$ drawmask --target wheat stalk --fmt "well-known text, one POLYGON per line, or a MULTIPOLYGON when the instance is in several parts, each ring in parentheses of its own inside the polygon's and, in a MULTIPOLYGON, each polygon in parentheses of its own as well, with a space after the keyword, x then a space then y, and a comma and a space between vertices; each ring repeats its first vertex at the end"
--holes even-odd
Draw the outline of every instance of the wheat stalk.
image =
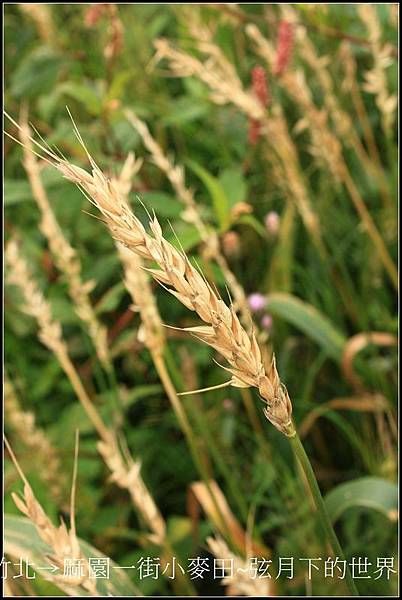
POLYGON ((159 268, 149 268, 148 271, 156 280, 189 309, 196 312, 205 325, 183 329, 219 352, 229 362, 229 367, 222 367, 231 374, 231 380, 217 387, 229 386, 240 387, 256 387, 265 404, 264 413, 268 420, 284 434, 292 437, 295 433, 291 418, 292 408, 288 393, 278 374, 274 356, 268 370, 264 367, 255 334, 248 335, 242 326, 232 305, 227 306, 208 283, 202 275, 191 263, 183 251, 177 249, 163 237, 162 230, 156 216, 149 220, 150 233, 146 231, 139 219, 130 211, 112 181, 104 175, 86 149, 77 128, 76 133, 86 152, 92 168, 91 173, 59 157, 48 149, 41 147, 51 161, 64 177, 79 186, 101 213, 105 222, 114 238, 138 255, 156 264, 159 268))
MULTIPOLYGON (((283 173, 283 180, 287 182, 288 187, 294 199, 306 228, 310 233, 320 253, 324 256, 324 249, 321 237, 320 224, 311 204, 304 180, 299 162, 296 148, 293 142, 282 110, 279 103, 272 107, 269 117, 265 108, 254 94, 244 90, 242 84, 233 67, 219 49, 212 41, 210 31, 205 26, 200 30, 194 26, 192 30, 199 49, 208 54, 208 58, 203 62, 175 47, 167 39, 157 39, 154 44, 156 48, 155 62, 166 58, 169 62, 169 67, 175 76, 180 77, 194 76, 198 78, 209 86, 212 91, 210 97, 216 104, 226 104, 231 103, 238 107, 248 118, 261 124, 261 131, 272 144, 272 151, 279 157, 283 173), (201 36, 201 42, 196 40, 201 36)), ((246 28, 247 32, 254 27, 250 25, 246 28)), ((274 61, 275 54, 272 49, 274 61)))
POLYGON ((76 251, 69 243, 65 237, 57 221, 50 204, 40 176, 40 165, 35 155, 32 151, 31 133, 27 121, 26 110, 20 124, 19 134, 24 150, 24 157, 23 164, 29 179, 34 198, 40 210, 42 218, 40 228, 48 243, 58 268, 64 275, 67 281, 69 294, 77 315, 86 325, 100 361, 107 370, 111 370, 111 362, 107 339, 107 330, 99 321, 92 306, 89 295, 94 286, 93 281, 83 282, 81 276, 81 263, 76 251))
POLYGON ((221 252, 219 238, 215 231, 207 229, 202 219, 194 198, 193 190, 186 185, 183 165, 174 164, 172 159, 165 155, 161 147, 152 136, 146 124, 131 109, 125 111, 126 117, 140 135, 146 148, 150 153, 155 164, 168 178, 178 198, 185 207, 185 211, 182 215, 182 218, 193 224, 197 230, 210 256, 215 260, 221 269, 233 297, 235 307, 240 310, 243 322, 250 327, 251 321, 246 296, 242 287, 221 252))
POLYGON ((43 430, 36 425, 34 413, 22 410, 20 403, 13 385, 6 374, 4 380, 4 412, 6 422, 18 436, 21 441, 29 448, 33 451, 36 460, 41 464, 41 468, 39 472, 41 478, 48 484, 51 495, 55 498, 57 502, 61 501, 64 493, 64 489, 61 471, 61 463, 56 451, 43 430))
POLYGON ((76 370, 69 357, 66 345, 62 337, 61 325, 53 319, 50 303, 48 303, 32 278, 25 260, 20 254, 17 241, 13 239, 7 243, 6 252, 6 261, 9 268, 8 280, 19 288, 24 298, 24 311, 36 319, 39 327, 39 338, 55 355, 71 383, 78 398, 100 437, 98 448, 107 465, 112 470, 112 479, 121 487, 126 488, 134 502, 135 506, 155 535, 155 539, 162 540, 164 528, 163 520, 157 510, 151 495, 140 476, 138 461, 136 464, 128 455, 126 461, 123 457, 113 432, 107 428, 87 393, 76 370))
MULTIPOLYGON (((327 254, 322 243, 317 217, 311 209, 309 200, 306 194, 293 142, 288 139, 286 122, 279 105, 273 107, 269 118, 264 108, 253 95, 245 92, 233 68, 216 45, 211 42, 211 32, 205 27, 199 30, 193 28, 193 34, 199 39, 197 48, 210 54, 208 60, 204 63, 176 48, 165 39, 157 40, 155 60, 168 59, 172 71, 177 77, 195 76, 205 82, 212 90, 211 98, 218 104, 233 103, 249 117, 262 123, 266 138, 277 140, 274 149, 280 157, 292 192, 297 200, 304 221, 323 257, 327 254)), ((297 102, 302 103, 304 117, 311 129, 313 138, 313 150, 316 156, 325 159, 336 180, 344 184, 361 219, 378 252, 384 266, 393 284, 397 286, 397 273, 395 265, 373 220, 354 182, 343 158, 341 146, 338 139, 332 133, 327 125, 328 116, 326 111, 319 111, 312 101, 301 70, 296 74, 287 70, 281 76, 281 82, 286 84, 297 102)), ((273 49, 267 41, 261 48, 270 64, 273 59, 273 49)), ((250 24, 246 29, 248 35, 258 42, 261 38, 256 27, 250 24)))
MULTIPOLYGON (((47 159, 61 172, 64 177, 77 185, 85 193, 100 212, 113 237, 138 255, 156 264, 159 268, 148 268, 148 272, 173 295, 189 309, 196 312, 205 325, 183 329, 216 350, 229 362, 229 367, 221 367, 230 373, 231 379, 218 387, 231 386, 241 388, 256 387, 265 404, 264 413, 268 420, 285 435, 294 436, 295 432, 291 418, 292 406, 288 393, 278 374, 274 355, 267 371, 263 363, 260 349, 254 331, 249 336, 242 326, 232 305, 227 306, 201 274, 190 262, 184 251, 178 250, 163 237, 162 230, 156 216, 149 220, 150 233, 146 231, 139 219, 128 209, 127 204, 112 181, 104 175, 88 152, 78 131, 74 124, 76 134, 86 153, 92 169, 90 173, 60 157, 34 140, 36 144, 47 155, 47 159)), ((18 128, 18 124, 9 117, 18 128)))
POLYGON ((169 59, 169 66, 172 72, 179 77, 195 76, 208 85, 211 90, 210 96, 213 101, 218 104, 232 103, 253 119, 260 121, 264 120, 265 110, 257 98, 244 90, 242 84, 233 67, 218 50, 218 47, 210 43, 201 45, 203 50, 210 49, 211 54, 205 63, 175 47, 167 39, 161 38, 153 42, 157 52, 154 57, 155 62, 165 59, 169 59))
MULTIPOLYGON (((296 72, 287 70, 280 76, 280 82, 287 90, 296 103, 300 106, 303 117, 298 124, 299 130, 308 127, 311 135, 312 144, 311 151, 316 158, 326 164, 337 183, 342 183, 346 188, 361 220, 364 224, 366 230, 378 252, 384 267, 392 283, 396 286, 398 281, 397 270, 380 233, 360 193, 355 184, 343 155, 341 143, 331 130, 328 121, 329 116, 327 110, 317 108, 312 97, 311 91, 307 84, 303 70, 299 68, 296 72)), ((271 47, 267 41, 263 42, 261 33, 253 26, 248 26, 247 33, 256 43, 260 53, 265 57, 269 65, 271 65, 272 51, 267 50, 271 47)))
MULTIPOLYGON (((138 218, 128 210, 127 205, 110 179, 106 178, 89 153, 74 123, 76 134, 86 153, 91 166, 91 173, 61 158, 49 149, 35 141, 36 145, 47 155, 47 160, 57 168, 65 178, 75 183, 98 209, 114 238, 142 257, 156 264, 158 268, 148 268, 154 278, 191 310, 195 311, 207 325, 185 329, 202 341, 219 351, 229 363, 230 367, 222 367, 231 373, 231 379, 217 388, 229 385, 243 388, 256 387, 265 403, 264 413, 270 422, 288 437, 296 458, 300 462, 313 497, 319 519, 335 555, 344 560, 344 555, 331 522, 312 467, 291 419, 292 406, 286 388, 281 382, 277 372, 274 357, 267 373, 262 363, 261 354, 254 333, 249 337, 242 327, 232 306, 228 307, 205 280, 198 270, 193 267, 183 251, 178 250, 163 237, 161 228, 156 218, 149 215, 149 226, 151 233, 147 232, 138 218)), ((358 595, 354 580, 348 568, 345 577, 352 595, 358 595)), ((17 127, 17 123, 10 118, 17 127)))
POLYGON ((344 79, 342 87, 345 92, 350 93, 352 101, 359 118, 368 150, 372 161, 377 167, 378 172, 381 168, 381 161, 371 124, 368 117, 358 84, 357 73, 357 64, 352 49, 351 44, 344 40, 339 47, 339 57, 342 63, 344 70, 344 79))
POLYGON ((383 128, 386 135, 389 135, 393 127, 398 100, 397 95, 389 95, 386 69, 393 63, 392 48, 391 44, 382 44, 381 40, 382 36, 382 31, 375 4, 366 3, 357 5, 357 10, 360 18, 364 24, 368 33, 373 59, 373 65, 372 69, 365 72, 365 76, 366 82, 364 86, 365 91, 375 95, 377 106, 381 114, 383 128))
MULTIPOLYGON (((19 464, 7 439, 5 437, 5 443, 16 468, 24 484, 23 498, 12 492, 12 497, 18 509, 31 520, 42 540, 52 548, 53 554, 45 557, 48 563, 55 565, 63 571, 65 559, 83 559, 76 533, 75 520, 75 497, 78 449, 78 436, 77 436, 70 506, 70 530, 63 521, 58 527, 53 524, 36 498, 32 489, 19 464)), ((98 596, 95 581, 90 579, 87 565, 85 559, 82 564, 84 575, 66 579, 61 575, 44 575, 52 581, 67 583, 73 586, 81 586, 94 596, 98 596)))
MULTIPOLYGON (((323 92, 323 102, 334 124, 336 132, 340 139, 353 147, 359 158, 364 164, 367 170, 374 168, 374 175, 380 178, 384 198, 386 194, 386 188, 387 182, 385 173, 377 154, 374 141, 369 138, 371 157, 367 154, 354 125, 351 115, 342 108, 335 93, 334 83, 328 67, 331 62, 329 56, 318 56, 316 49, 309 36, 306 28, 301 21, 299 13, 289 5, 282 5, 281 9, 286 19, 293 24, 300 54, 314 72, 323 92)), ((343 53, 343 59, 347 60, 349 72, 353 79, 351 86, 356 86, 356 73, 350 73, 351 62, 343 53)))
POLYGON ((102 438, 109 439, 110 435, 108 431, 86 392, 76 371, 69 357, 67 348, 62 336, 62 329, 60 323, 53 318, 51 306, 46 300, 32 277, 26 262, 20 253, 16 239, 11 239, 6 246, 5 258, 9 268, 8 281, 18 287, 24 299, 23 311, 35 319, 39 328, 38 336, 44 345, 53 352, 69 379, 80 401, 97 431, 102 438))
POLYGON ((222 566, 224 566, 226 574, 221 583, 227 588, 227 595, 234 596, 266 597, 272 595, 272 585, 269 578, 253 577, 250 575, 248 562, 232 552, 224 540, 220 537, 210 537, 207 538, 207 545, 212 554, 218 559, 222 560, 222 566))
MULTIPOLYGON (((137 338, 153 353, 162 354, 165 341, 164 328, 157 308, 156 301, 151 289, 148 276, 143 268, 143 262, 141 257, 130 252, 125 245, 116 241, 116 246, 124 268, 124 283, 134 303, 132 308, 139 311, 142 322, 137 338)), ((121 199, 126 203, 127 211, 129 208, 128 195, 130 191, 133 178, 143 164, 141 160, 135 160, 134 154, 129 154, 118 177, 112 177, 113 184, 119 191, 121 199)))
MULTIPOLYGON (((164 356, 165 338, 162 322, 144 265, 143 259, 117 241, 116 246, 122 261, 125 275, 124 279, 126 287, 133 300, 135 309, 139 311, 142 323, 138 334, 150 352, 154 364, 187 442, 195 465, 198 469, 214 504, 219 512, 219 508, 214 491, 210 483, 210 472, 206 466, 205 458, 200 451, 200 445, 184 407, 173 383, 166 365, 164 356)), ((139 161, 135 161, 133 156, 129 155, 118 177, 113 177, 112 182, 120 194, 120 198, 129 211, 128 195, 131 187, 132 178, 141 166, 139 161)), ((228 484, 233 486, 231 479, 228 484)), ((230 528, 226 529, 230 534, 230 528)))

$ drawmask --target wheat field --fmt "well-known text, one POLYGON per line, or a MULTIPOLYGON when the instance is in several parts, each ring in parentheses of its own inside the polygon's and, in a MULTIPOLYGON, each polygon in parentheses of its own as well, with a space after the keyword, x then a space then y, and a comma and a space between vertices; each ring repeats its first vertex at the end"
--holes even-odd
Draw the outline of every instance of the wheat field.
POLYGON ((398 187, 398 47, 399 17, 398 4, 4 4, 4 12, 4 285, 4 524, 3 588, 5 596, 396 596, 398 592, 398 187))

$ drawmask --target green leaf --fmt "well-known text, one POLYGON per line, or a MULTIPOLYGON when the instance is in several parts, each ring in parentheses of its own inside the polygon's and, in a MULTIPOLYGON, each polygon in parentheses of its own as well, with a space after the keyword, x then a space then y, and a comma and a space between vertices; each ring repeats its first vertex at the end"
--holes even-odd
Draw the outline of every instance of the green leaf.
POLYGON ((177 223, 174 229, 175 234, 169 234, 168 230, 166 230, 165 235, 166 239, 176 247, 178 246, 177 241, 177 237, 180 241, 180 247, 186 252, 188 252, 201 241, 200 235, 193 225, 188 224, 184 223, 183 224, 177 223))
POLYGON ((184 96, 173 101, 171 110, 169 112, 162 120, 167 125, 181 125, 201 118, 205 116, 209 109, 208 104, 197 102, 192 98, 184 96))
POLYGON ((11 80, 11 94, 19 98, 21 97, 30 98, 50 92, 54 86, 58 77, 60 69, 65 60, 62 56, 50 48, 45 46, 40 46, 25 57, 14 73, 11 80))
POLYGON ((243 174, 240 167, 236 168, 225 169, 219 176, 219 181, 228 200, 228 204, 232 207, 237 203, 245 201, 247 196, 247 185, 243 174))
MULTIPOLYGON (((93 424, 83 406, 79 402, 75 402, 65 407, 62 412, 60 422, 55 424, 55 428, 61 427, 64 432, 75 432, 78 422, 79 424, 80 433, 85 434, 93 432, 95 429, 93 424)), ((112 422, 114 410, 113 399, 113 390, 97 396, 104 401, 107 396, 109 402, 97 407, 97 410, 104 422, 112 422)))
POLYGON ((369 508, 380 512, 393 521, 397 521, 398 507, 398 486, 390 481, 381 478, 373 477, 363 477, 353 481, 344 483, 339 485, 328 493, 325 497, 325 502, 330 518, 334 523, 346 509, 353 507, 369 508))
POLYGON ((241 215, 236 221, 236 222, 250 227, 255 230, 256 233, 264 239, 267 240, 267 232, 263 225, 252 215, 241 215))
POLYGON ((84 106, 88 113, 95 116, 99 115, 102 109, 102 103, 100 99, 93 88, 89 84, 74 82, 76 81, 69 81, 61 84, 57 87, 57 92, 61 95, 65 95, 74 99, 84 106))
POLYGON ((125 88, 127 84, 133 76, 132 70, 126 70, 116 74, 112 81, 106 96, 106 100, 109 101, 115 99, 121 99, 123 95, 125 88))
POLYGON ((188 517, 183 517, 173 516, 168 519, 168 530, 167 534, 169 540, 173 546, 184 539, 191 536, 192 531, 191 522, 188 517))
POLYGON ((133 388, 126 392, 122 394, 121 400, 124 407, 127 407, 132 405, 139 401, 149 397, 157 396, 161 396, 163 393, 163 387, 159 384, 148 384, 144 385, 137 385, 133 388))
POLYGON ((332 358, 338 362, 341 360, 343 349, 347 339, 335 328, 328 318, 323 315, 313 306, 290 294, 282 293, 272 293, 267 296, 267 302, 266 309, 273 315, 282 318, 300 330, 317 343, 332 358))
POLYGON ((33 200, 31 191, 29 183, 26 181, 4 179, 4 206, 6 207, 14 205, 20 203, 20 202, 31 201, 33 200))
MULTIPOLYGON (((155 191, 150 191, 148 192, 141 192, 140 198, 151 213, 153 209, 159 218, 178 218, 184 209, 183 205, 173 196, 165 192, 155 191)), ((142 206, 140 210, 143 210, 142 206)))
POLYGON ((120 281, 108 289, 107 291, 97 303, 95 309, 98 315, 103 313, 112 311, 117 308, 122 298, 126 292, 124 281, 120 281))
MULTIPOLYGON (((4 524, 5 553, 10 556, 19 559, 20 557, 28 559, 32 565, 33 570, 42 575, 47 571, 38 570, 38 567, 48 566, 45 556, 51 556, 54 552, 39 536, 33 523, 28 519, 24 517, 9 515, 5 515, 4 524)), ((130 580, 123 569, 112 568, 118 566, 114 561, 110 560, 110 579, 95 579, 99 596, 142 596, 142 594, 130 580)), ((79 539, 80 549, 85 558, 105 558, 104 554, 84 541, 79 539)), ((77 586, 73 588, 75 596, 89 596, 88 592, 77 586)), ((59 581, 55 585, 67 593, 71 588, 67 581, 63 583, 59 581)), ((57 570, 56 575, 61 573, 57 570)))
MULTIPOLYGON (((27 180, 11 179, 4 178, 4 206, 6 207, 28 201, 33 202, 33 197, 30 185, 27 180)), ((66 190, 71 189, 71 184, 65 185, 61 177, 59 172, 52 167, 50 168, 46 167, 41 170, 40 178, 45 189, 58 188, 59 193, 62 189, 64 195, 66 190)))
POLYGON ((295 242, 295 218, 296 208, 293 202, 288 201, 284 212, 281 218, 281 224, 278 237, 273 241, 273 253, 267 280, 267 288, 289 293, 292 289, 292 267, 295 242))
POLYGON ((200 165, 191 160, 186 163, 189 167, 202 181, 208 190, 212 200, 216 217, 218 221, 221 231, 225 231, 230 225, 229 203, 223 187, 220 181, 200 165))

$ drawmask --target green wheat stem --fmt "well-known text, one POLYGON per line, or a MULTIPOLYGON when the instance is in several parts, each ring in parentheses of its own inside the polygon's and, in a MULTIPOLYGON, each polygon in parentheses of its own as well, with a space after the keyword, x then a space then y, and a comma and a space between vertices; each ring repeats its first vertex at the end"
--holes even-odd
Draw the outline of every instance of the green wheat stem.
MULTIPOLYGON (((334 554, 341 560, 345 561, 344 553, 338 539, 331 522, 322 496, 318 484, 316 477, 307 454, 298 435, 295 431, 293 436, 289 436, 289 441, 295 455, 301 466, 306 477, 307 483, 315 504, 319 520, 334 554)), ((353 596, 359 595, 355 582, 348 567, 346 568, 346 580, 350 591, 353 596)))
MULTIPOLYGON (((242 493, 237 479, 226 462, 222 452, 216 443, 210 429, 202 410, 198 410, 197 406, 193 403, 189 403, 189 409, 191 415, 200 431, 203 438, 206 441, 208 449, 213 461, 221 475, 225 480, 228 486, 232 502, 236 505, 243 523, 247 523, 248 513, 247 505, 242 493)), ((166 345, 165 352, 165 357, 169 368, 175 375, 177 386, 184 390, 184 385, 183 378, 175 363, 174 358, 168 345, 166 345)))

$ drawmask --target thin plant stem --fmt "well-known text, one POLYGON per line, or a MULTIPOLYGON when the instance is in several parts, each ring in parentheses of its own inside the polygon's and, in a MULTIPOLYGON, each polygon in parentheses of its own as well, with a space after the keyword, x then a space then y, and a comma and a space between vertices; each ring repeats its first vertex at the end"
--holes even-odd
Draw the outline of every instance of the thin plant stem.
POLYGON ((99 435, 104 442, 109 442, 111 438, 111 434, 105 425, 102 419, 93 404, 86 391, 76 370, 67 353, 64 350, 57 353, 57 357, 73 388, 79 400, 99 435))
POLYGON ((381 161, 378 149, 376 144, 375 139, 360 92, 359 88, 354 79, 351 89, 351 96, 360 122, 362 126, 363 132, 368 150, 371 157, 372 162, 378 165, 378 169, 382 169, 381 161))
POLYGON ((163 357, 159 351, 150 350, 155 367, 162 382, 164 388, 167 394, 188 444, 192 458, 205 484, 212 501, 221 521, 228 540, 232 540, 232 533, 226 522, 224 515, 223 515, 210 483, 210 477, 202 460, 195 440, 191 426, 185 411, 176 391, 166 367, 163 357))
MULTIPOLYGON (((111 440, 111 432, 108 430, 89 397, 74 366, 66 352, 60 352, 58 357, 63 369, 67 375, 82 405, 102 440, 108 444, 111 440)), ((186 578, 180 577, 176 585, 187 591, 190 595, 194 593, 194 589, 192 583, 186 578)), ((166 538, 163 542, 163 552, 168 556, 173 556, 174 553, 168 540, 166 538)))
MULTIPOLYGON (((319 520, 334 554, 337 557, 341 560, 345 560, 343 551, 340 544, 331 522, 313 470, 309 459, 296 431, 293 436, 289 438, 293 451, 303 470, 312 496, 316 507, 319 520)), ((354 580, 348 567, 345 574, 349 590, 353 596, 358 596, 359 594, 354 580)))
POLYGON ((368 234, 376 247, 384 267, 395 288, 398 289, 398 275, 396 267, 375 224, 347 168, 344 170, 342 177, 344 185, 348 191, 358 213, 365 227, 368 234))
POLYGON ((268 444, 264 435, 264 432, 257 413, 255 405, 250 391, 247 387, 240 390, 242 398, 243 403, 245 408, 248 415, 249 420, 254 430, 261 450, 267 459, 271 459, 272 455, 268 444))
MULTIPOLYGON (((207 444, 212 458, 221 474, 225 479, 228 485, 230 492, 232 501, 236 503, 237 507, 244 522, 247 521, 248 510, 242 494, 236 481, 230 469, 223 458, 222 452, 216 444, 213 436, 207 423, 202 409, 198 410, 196 406, 192 406, 192 415, 201 431, 201 433, 207 444)), ((175 372, 180 387, 183 387, 183 379, 178 371, 168 345, 166 345, 165 352, 166 358, 168 362, 169 369, 175 372)))
MULTIPOLYGON (((196 590, 192 581, 179 569, 177 569, 175 576, 172 580, 172 586, 175 591, 177 596, 184 592, 188 596, 196 596, 196 590)), ((170 542, 166 539, 163 553, 161 557, 162 566, 164 570, 168 570, 169 564, 174 558, 176 553, 170 542)))

